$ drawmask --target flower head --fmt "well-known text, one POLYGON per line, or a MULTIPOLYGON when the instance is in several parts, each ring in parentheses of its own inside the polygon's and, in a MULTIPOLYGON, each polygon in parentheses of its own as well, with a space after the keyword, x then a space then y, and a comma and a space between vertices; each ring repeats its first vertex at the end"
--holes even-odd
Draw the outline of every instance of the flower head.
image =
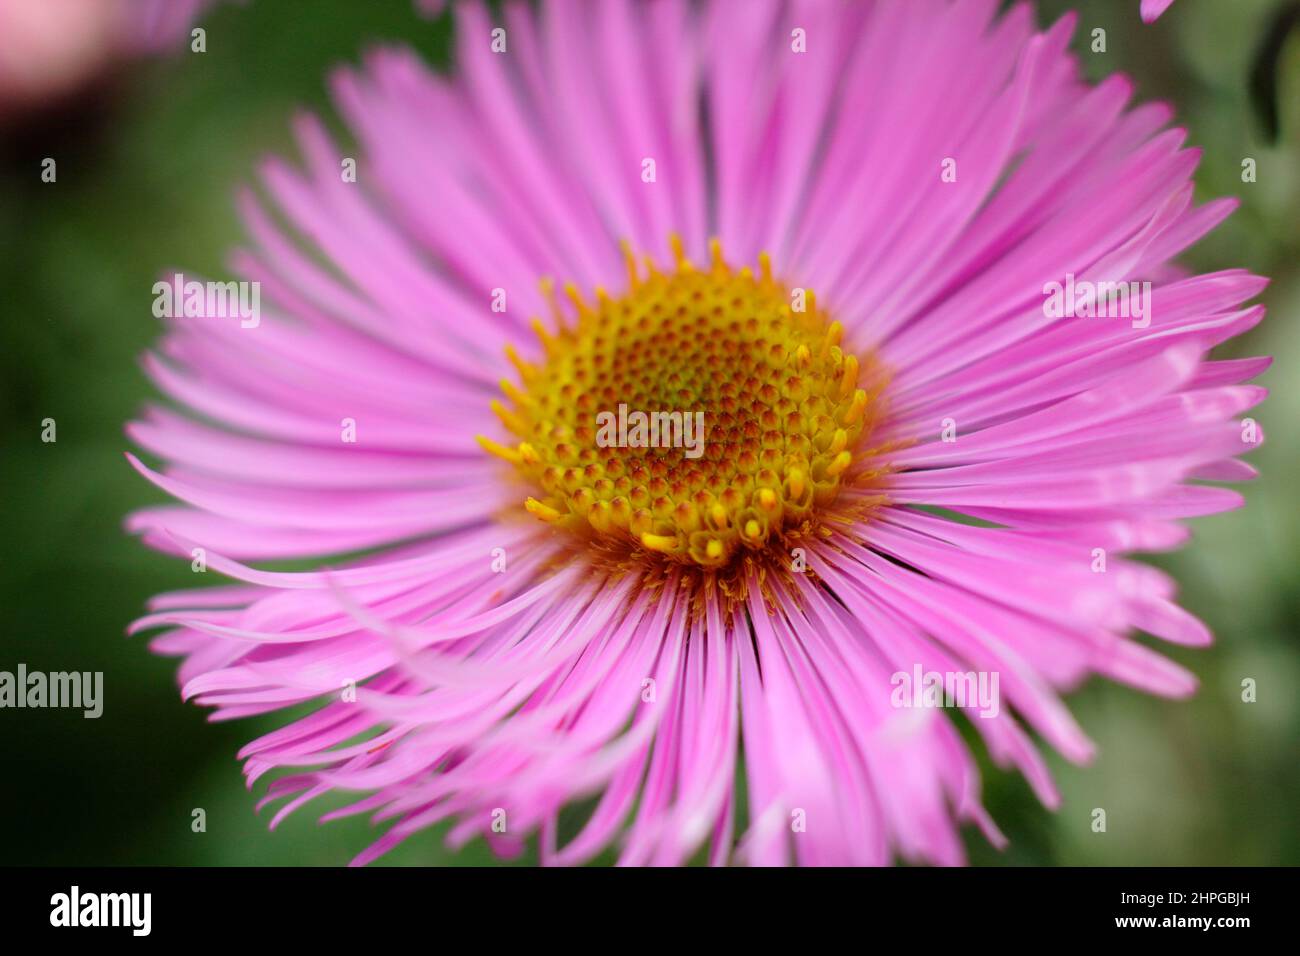
POLYGON ((333 84, 360 149, 341 150, 313 118, 296 124, 306 168, 269 161, 263 195, 241 199, 253 244, 235 263, 267 305, 257 322, 178 318, 147 367, 158 387, 197 417, 154 409, 129 433, 168 468, 135 467, 184 504, 136 512, 130 528, 236 583, 160 596, 138 627, 166 627, 155 648, 181 657, 184 694, 229 719, 321 700, 320 708, 245 747, 249 781, 279 770, 266 799, 286 799, 275 819, 327 791, 360 793, 349 809, 393 822, 363 862, 419 829, 448 820, 453 843, 481 834, 507 854, 536 834, 544 862, 580 863, 612 845, 625 863, 677 864, 695 856, 755 863, 961 862, 960 822, 1002 840, 980 803, 977 769, 952 717, 899 690, 917 674, 988 678, 997 698, 959 701, 997 764, 1018 768, 1049 807, 1058 797, 1029 729, 1076 762, 1094 749, 1057 695, 1095 673, 1165 696, 1191 693, 1195 678, 1133 638, 1136 630, 1191 646, 1209 642, 1207 629, 1175 604, 1170 579, 1126 554, 1180 545, 1183 519, 1236 506, 1237 493, 1199 481, 1246 478, 1255 427, 1237 420, 1264 392, 1245 384, 1268 360, 1211 361, 1209 349, 1259 321, 1262 280, 1239 271, 1187 276, 1169 261, 1229 214, 1231 202, 1191 203, 1196 159, 1162 105, 1131 106, 1127 79, 1085 84, 1068 49, 1072 17, 1039 34, 1023 5, 997 16, 989 3, 602 3, 506 4, 498 26, 478 3, 460 4, 455 78, 435 76, 407 52, 381 49, 333 84), (585 796, 597 803, 577 836, 560 840, 559 810, 585 796), (261 570, 256 562, 305 561, 315 570, 261 570))

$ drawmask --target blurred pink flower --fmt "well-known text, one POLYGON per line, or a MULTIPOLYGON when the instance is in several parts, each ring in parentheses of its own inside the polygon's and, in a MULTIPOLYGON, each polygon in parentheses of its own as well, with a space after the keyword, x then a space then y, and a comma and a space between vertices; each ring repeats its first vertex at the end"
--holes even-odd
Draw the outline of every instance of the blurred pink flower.
POLYGON ((185 49, 190 29, 206 9, 218 0, 0 0, 0 115, 38 107, 90 85, 104 69, 128 56, 185 49))
POLYGON ((113 5, 102 0, 0 0, 0 112, 65 95, 84 83, 110 60, 117 34, 117 12, 113 5))
POLYGON ((917 674, 998 678, 990 705, 958 700, 997 765, 1019 769, 1046 806, 1060 799, 1031 731, 1076 763, 1094 750, 1057 695, 1096 674, 1171 698, 1193 693, 1195 677, 1133 637, 1138 630, 1182 646, 1209 644, 1208 630, 1174 602, 1174 582, 1128 553, 1174 549, 1187 538, 1182 519, 1239 506, 1238 493, 1203 482, 1249 478, 1254 424, 1237 420, 1266 394, 1250 384, 1268 359, 1211 360, 1209 349, 1260 322, 1263 280, 1238 269, 1190 276, 1170 262, 1230 214, 1232 201, 1192 202, 1197 159, 1164 104, 1133 105, 1126 77, 1086 84, 1069 49, 1073 16, 1039 33, 1030 8, 979 1, 602 3, 504 4, 504 34, 477 2, 458 5, 458 76, 435 76, 408 51, 380 49, 331 84, 359 146, 340 149, 314 117, 296 121, 304 168, 271 159, 240 204, 253 244, 234 263, 263 296, 260 315, 172 319, 147 372, 189 415, 155 407, 127 430, 165 468, 134 467, 181 503, 142 509, 128 523, 148 543, 235 583, 162 595, 133 629, 165 628, 153 648, 180 657, 183 694, 228 719, 321 703, 243 749, 249 783, 277 770, 266 800, 287 800, 273 819, 335 790, 363 794, 350 808, 393 824, 358 863, 439 822, 454 845, 483 834, 501 854, 517 852, 534 833, 544 863, 577 863, 615 846, 623 863, 681 864, 704 848, 715 864, 962 862, 961 822, 1002 841, 980 802, 978 768, 951 716, 897 692, 917 674), (617 405, 704 414, 703 455, 603 441, 594 426, 617 405), (599 799, 578 835, 561 841, 560 809, 588 795, 599 799), (1101 283, 1137 283, 1132 302, 1085 292, 1101 283), (1049 302, 1068 286, 1064 318, 1049 302))
POLYGON ((1141 5, 1141 16, 1144 22, 1151 23, 1160 17, 1172 4, 1175 0, 1142 0, 1141 5))

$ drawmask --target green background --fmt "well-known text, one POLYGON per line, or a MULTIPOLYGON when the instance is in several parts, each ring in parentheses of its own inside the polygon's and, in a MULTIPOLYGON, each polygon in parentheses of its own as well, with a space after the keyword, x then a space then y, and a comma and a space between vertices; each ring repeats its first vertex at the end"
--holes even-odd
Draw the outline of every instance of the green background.
MULTIPOLYGON (((449 59, 449 23, 419 20, 406 1, 254 2, 219 8, 205 20, 209 51, 124 65, 71 107, 0 132, 0 388, 3 398, 0 670, 99 670, 105 673, 105 713, 94 721, 75 711, 0 710, 0 864, 342 864, 377 834, 364 817, 318 826, 317 813, 342 801, 313 803, 268 833, 269 811, 257 816, 233 754, 282 717, 208 725, 202 710, 180 702, 171 661, 122 634, 152 593, 194 584, 187 563, 149 552, 120 529, 125 512, 162 498, 126 466, 122 425, 154 396, 136 361, 160 330, 150 311, 153 281, 166 270, 223 275, 226 255, 242 238, 231 200, 265 154, 292 155, 287 121, 304 106, 337 123, 323 88, 327 71, 379 42, 409 42, 436 63, 449 59), (40 160, 58 158, 58 183, 39 183, 40 160), (58 442, 42 444, 40 421, 57 419, 58 442), (206 810, 207 832, 191 832, 192 809, 206 810)), ((1055 815, 1039 806, 1019 776, 984 765, 986 804, 1012 842, 1001 854, 968 832, 971 859, 980 864, 1293 864, 1300 860, 1299 658, 1295 623, 1300 606, 1300 512, 1294 507, 1300 394, 1293 371, 1299 358, 1300 33, 1285 45, 1280 70, 1281 134, 1267 142, 1249 93, 1249 75, 1280 0, 1181 0, 1152 28, 1139 24, 1136 0, 1042 4, 1042 22, 1073 5, 1083 13, 1074 46, 1094 78, 1122 69, 1137 78, 1140 99, 1168 99, 1205 155, 1197 177, 1200 198, 1236 194, 1243 208, 1184 258, 1199 271, 1241 266, 1271 277, 1268 320, 1223 355, 1275 354, 1270 400, 1256 412, 1270 439, 1250 460, 1263 471, 1242 511, 1195 521, 1192 546, 1158 562, 1179 577, 1184 603, 1216 631, 1212 649, 1169 653, 1203 677, 1202 689, 1190 702, 1169 702, 1094 680, 1071 698, 1072 709, 1100 747, 1093 766, 1078 769, 1049 754, 1064 802, 1055 815), (1107 53, 1090 53, 1083 41, 1095 26, 1107 30, 1107 53), (1240 182, 1240 162, 1246 155, 1258 159, 1258 183, 1240 182), (1093 807, 1107 809, 1108 833, 1090 831, 1093 807), (1258 702, 1240 702, 1244 677, 1258 681, 1258 702)), ((494 860, 481 840, 454 854, 436 830, 417 835, 383 860, 385 864, 477 864, 494 860)))

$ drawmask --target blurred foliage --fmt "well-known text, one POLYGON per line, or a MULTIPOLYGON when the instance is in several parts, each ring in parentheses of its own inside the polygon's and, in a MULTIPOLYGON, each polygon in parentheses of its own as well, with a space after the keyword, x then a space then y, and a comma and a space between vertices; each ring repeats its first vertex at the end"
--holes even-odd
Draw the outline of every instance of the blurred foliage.
MULTIPOLYGON (((173 661, 149 655, 142 640, 121 637, 153 593, 193 584, 187 565, 146 550, 120 530, 124 513, 160 498, 125 465, 122 424, 155 396, 136 364, 159 330, 150 312, 152 282, 169 268, 217 275, 242 236, 231 198, 268 153, 292 154, 287 121, 304 107, 335 121, 324 89, 328 72, 378 42, 408 42, 436 63, 448 60, 449 22, 419 20, 406 2, 257 3, 219 7, 206 21, 208 52, 128 65, 77 104, 0 135, 0 278, 5 313, 0 354, 4 536, 0 594, 4 625, 0 669, 103 670, 106 714, 96 721, 70 711, 0 711, 0 863, 340 864, 376 835, 364 817, 318 826, 317 813, 344 801, 309 806, 268 834, 233 758, 241 744, 280 723, 280 717, 205 726, 204 712, 178 701, 173 661), (39 183, 40 158, 58 156, 58 185, 39 183), (58 443, 41 444, 39 422, 57 419, 58 443), (207 833, 190 832, 191 810, 207 811, 207 833)), ((1058 813, 1042 809, 1019 777, 984 763, 986 804, 1012 841, 1001 854, 972 832, 967 843, 977 864, 1267 864, 1300 862, 1295 801, 1300 789, 1300 665, 1295 624, 1300 606, 1300 520, 1291 483, 1300 466, 1290 424, 1300 416, 1300 391, 1291 370, 1300 361, 1298 243, 1300 209, 1300 37, 1277 44, 1278 139, 1271 144, 1252 104, 1250 78, 1281 0, 1181 0, 1152 28, 1138 23, 1138 0, 1044 1, 1040 20, 1081 9, 1074 46, 1092 78, 1119 70, 1135 77, 1139 99, 1167 99, 1205 156, 1197 177, 1201 198, 1236 194, 1242 209, 1184 258, 1199 271, 1241 266, 1272 277, 1267 321, 1224 355, 1275 354, 1271 399, 1258 413, 1271 438, 1251 459, 1263 476, 1246 490, 1249 508, 1195 522, 1192 548, 1154 560, 1180 579, 1185 604, 1210 624, 1218 638, 1213 649, 1171 653, 1204 680, 1193 700, 1172 703, 1094 680, 1070 699, 1075 714, 1100 746, 1093 766, 1079 769, 1050 756, 1063 797, 1058 813), (1260 163, 1257 184, 1240 182, 1240 163, 1248 155, 1260 163), (1091 53, 1085 40, 1097 26, 1107 31, 1107 53, 1091 53), (1240 703, 1242 677, 1259 681, 1259 702, 1240 703), (1090 832, 1093 807, 1107 809, 1109 833, 1090 832)), ((480 840, 455 853, 435 831, 417 835, 384 860, 394 864, 480 864, 494 859, 480 840)))

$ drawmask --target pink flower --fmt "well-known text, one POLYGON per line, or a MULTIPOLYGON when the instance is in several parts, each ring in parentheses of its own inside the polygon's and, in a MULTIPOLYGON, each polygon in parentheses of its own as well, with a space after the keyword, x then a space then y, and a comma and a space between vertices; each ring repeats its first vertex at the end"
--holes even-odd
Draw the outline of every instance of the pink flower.
POLYGON ((0 0, 0 116, 63 96, 78 88, 109 62, 115 36, 116 9, 100 0, 46 0, 42 3, 0 0))
POLYGON ((1141 7, 1141 14, 1142 20, 1146 23, 1152 23, 1160 17, 1172 4, 1175 0, 1142 0, 1141 7))
POLYGON ((106 70, 128 56, 185 49, 191 27, 216 0, 0 0, 0 118, 36 109, 88 87, 106 70))
POLYGON ((1232 201, 1192 204, 1197 157, 1163 105, 1131 105, 1128 79, 1083 83, 1069 46, 1072 16, 1038 34, 1024 5, 995 18, 993 3, 602 3, 506 4, 500 33, 479 3, 458 5, 458 76, 435 76, 406 51, 382 49, 332 83, 359 147, 340 147, 312 117, 296 122, 304 168, 271 159, 240 204, 253 242, 233 262, 265 308, 173 320, 147 372, 190 416, 154 408, 128 432, 165 470, 132 464, 183 504, 139 510, 129 528, 231 584, 159 596, 135 629, 165 627, 154 648, 180 657, 183 693, 225 720, 317 701, 322 706, 243 749, 249 783, 278 770, 266 800, 286 799, 274 819, 331 790, 361 793, 351 809, 392 823, 362 863, 418 830, 448 820, 453 844, 481 834, 508 855, 536 834, 543 862, 575 864, 613 845, 627 864, 681 864, 705 846, 711 861, 881 864, 896 859, 961 863, 961 822, 1002 840, 981 805, 976 764, 942 703, 961 704, 998 765, 1019 769, 1048 807, 1059 798, 1030 730, 1072 761, 1087 762, 1094 748, 1057 696, 1095 673, 1167 697, 1191 694, 1195 677, 1132 637, 1138 629, 1179 645, 1207 645, 1211 634, 1176 603, 1170 578, 1128 555, 1181 545, 1185 518, 1237 507, 1238 493, 1202 482, 1246 479, 1257 426, 1239 417, 1265 396, 1249 384, 1268 359, 1210 360, 1209 349, 1260 322, 1263 280, 1239 270, 1190 276, 1169 263, 1231 212, 1232 201), (559 809, 594 794, 597 808, 575 838, 559 839, 559 809), (659 448, 630 416, 662 417, 659 448), (953 700, 927 700, 936 674, 953 700), (702 414, 702 447, 685 430, 702 414))

